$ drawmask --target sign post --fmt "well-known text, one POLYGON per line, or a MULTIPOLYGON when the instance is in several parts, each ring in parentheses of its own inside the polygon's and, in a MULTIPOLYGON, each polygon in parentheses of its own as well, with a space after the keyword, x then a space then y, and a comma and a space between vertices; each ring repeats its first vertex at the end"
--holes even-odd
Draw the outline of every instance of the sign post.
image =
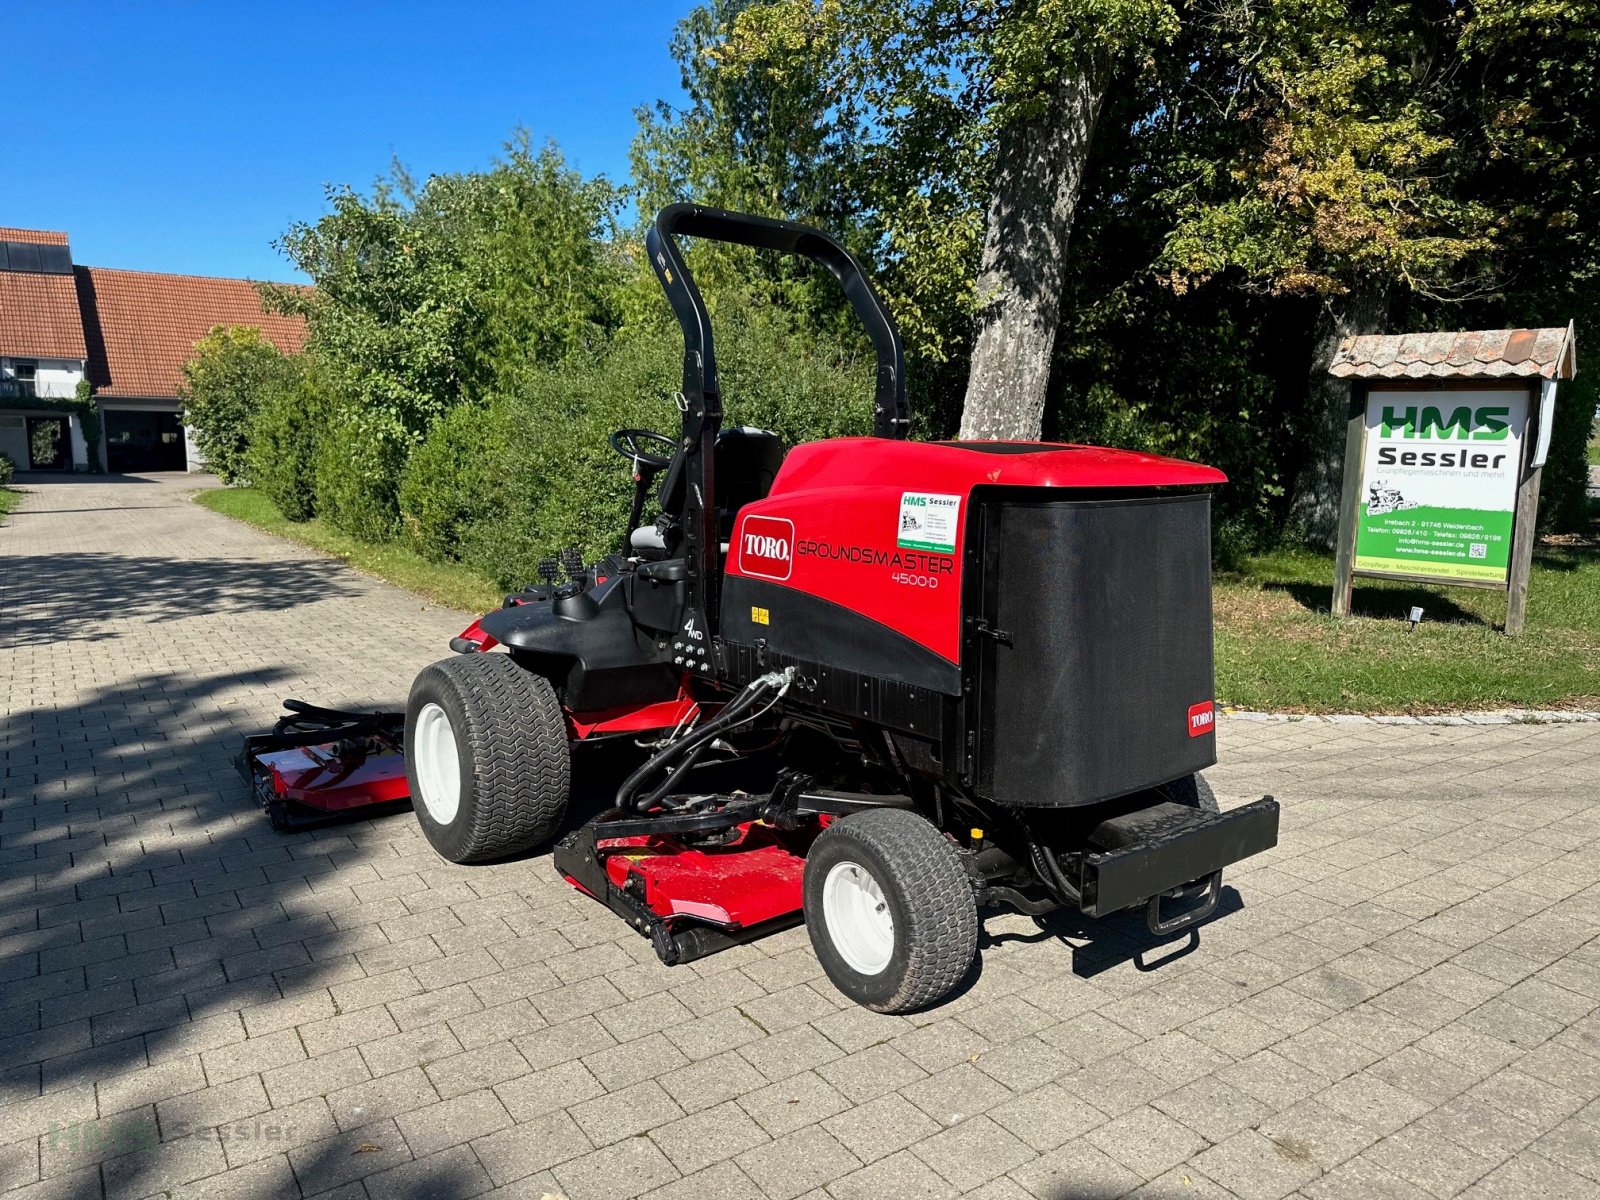
POLYGON ((1561 329, 1352 338, 1341 347, 1331 371, 1353 378, 1332 609, 1336 616, 1349 616, 1353 579, 1358 576, 1503 590, 1509 594, 1505 632, 1514 636, 1523 630, 1541 474, 1553 412, 1556 379, 1570 377, 1574 364, 1571 326, 1561 329))

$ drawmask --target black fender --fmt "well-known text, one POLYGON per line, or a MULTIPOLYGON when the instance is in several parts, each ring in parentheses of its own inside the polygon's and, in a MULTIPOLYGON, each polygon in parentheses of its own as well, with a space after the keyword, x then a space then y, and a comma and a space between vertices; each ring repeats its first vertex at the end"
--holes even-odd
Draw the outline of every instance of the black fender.
POLYGON ((481 618, 478 627, 502 644, 521 664, 546 677, 560 690, 564 705, 571 711, 588 712, 673 699, 679 692, 679 671, 672 666, 667 636, 637 628, 627 609, 621 577, 614 577, 577 596, 510 605, 481 618))

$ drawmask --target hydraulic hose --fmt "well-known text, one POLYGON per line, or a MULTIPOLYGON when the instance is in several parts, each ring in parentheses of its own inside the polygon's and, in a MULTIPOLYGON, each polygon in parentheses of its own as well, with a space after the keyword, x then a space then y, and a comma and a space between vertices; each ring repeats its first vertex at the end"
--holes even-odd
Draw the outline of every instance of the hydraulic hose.
POLYGON ((696 727, 655 753, 623 782, 617 793, 617 807, 646 810, 659 801, 676 781, 691 767, 705 746, 717 736, 747 720, 752 709, 770 690, 777 689, 773 702, 787 691, 795 671, 791 667, 779 672, 770 672, 752 681, 715 717, 696 727), (642 797, 634 798, 649 778, 681 757, 685 759, 670 770, 665 780, 642 797))

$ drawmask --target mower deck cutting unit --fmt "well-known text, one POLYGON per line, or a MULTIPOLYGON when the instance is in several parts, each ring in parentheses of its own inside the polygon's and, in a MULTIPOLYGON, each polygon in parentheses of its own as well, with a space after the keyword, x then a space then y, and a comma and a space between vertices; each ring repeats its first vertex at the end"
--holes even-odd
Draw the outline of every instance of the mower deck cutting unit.
POLYGON ((496 858, 550 839, 566 813, 572 745, 623 736, 651 751, 605 812, 560 841, 553 858, 562 875, 650 937, 664 962, 683 962, 804 919, 825 972, 848 997, 890 1013, 935 1003, 960 984, 976 956, 979 906, 1007 906, 1036 915, 1063 906, 1095 917, 1143 905, 1152 931, 1174 933, 1214 912, 1223 868, 1277 843, 1278 809, 1270 797, 1220 814, 1199 772, 1215 761, 1208 490, 1226 479, 1210 467, 1144 454, 1078 446, 983 442, 911 443, 901 345, 893 321, 852 256, 821 232, 801 225, 679 204, 661 212, 647 236, 648 255, 686 337, 678 432, 618 431, 611 444, 631 464, 636 490, 625 545, 596 565, 572 561, 479 620, 451 643, 458 656, 423 669, 412 688, 405 721, 405 758, 418 819, 431 844, 456 863, 496 858), (724 427, 710 319, 677 244, 682 235, 807 256, 836 276, 877 352, 875 434, 793 447, 762 430, 724 427), (777 785, 754 794, 706 787, 701 767, 744 757, 778 761, 777 785))
POLYGON ((410 802, 403 753, 404 713, 359 713, 319 708, 297 700, 286 700, 287 715, 280 717, 271 733, 247 737, 237 764, 274 829, 282 831, 324 825, 357 814, 371 816, 374 810, 400 810, 410 802))

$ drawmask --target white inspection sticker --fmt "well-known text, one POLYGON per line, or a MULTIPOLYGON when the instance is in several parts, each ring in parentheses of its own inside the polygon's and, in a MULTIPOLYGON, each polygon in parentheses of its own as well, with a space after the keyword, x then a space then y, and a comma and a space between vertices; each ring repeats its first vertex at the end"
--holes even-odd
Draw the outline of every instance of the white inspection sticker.
POLYGON ((898 547, 943 553, 953 553, 955 549, 961 502, 961 496, 910 492, 904 492, 901 497, 897 540, 898 547))

